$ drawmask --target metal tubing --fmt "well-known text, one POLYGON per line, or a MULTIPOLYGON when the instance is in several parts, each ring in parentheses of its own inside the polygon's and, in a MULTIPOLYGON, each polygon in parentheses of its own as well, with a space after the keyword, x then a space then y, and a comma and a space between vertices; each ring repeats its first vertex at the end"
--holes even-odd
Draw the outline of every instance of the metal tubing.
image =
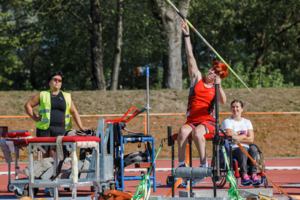
MULTIPOLYGON (((56 176, 56 173, 58 165, 58 154, 57 150, 55 150, 54 155, 54 162, 53 175, 56 176)), ((58 199, 58 188, 56 187, 52 188, 54 189, 54 199, 58 199)), ((73 152, 72 152, 74 155, 74 151, 76 156, 76 147, 75 149, 73 145, 73 152)), ((74 166, 75 166, 73 162, 72 161, 72 166, 74 170, 74 166)), ((54 181, 57 182, 58 178, 56 177, 54 181)), ((73 187, 72 194, 74 189, 73 187)), ((75 174, 72 176, 76 176, 75 174)))
POLYGON ((150 110, 149 101, 149 67, 146 67, 146 76, 147 92, 147 107, 146 105, 147 109, 147 135, 149 135, 149 108, 150 110))
POLYGON ((32 146, 34 146, 33 144, 29 144, 29 185, 28 183, 29 187, 29 197, 33 199, 34 198, 33 194, 34 195, 33 189, 31 183, 34 183, 34 178, 33 163, 33 158, 34 160, 33 155, 32 146))
MULTIPOLYGON (((8 166, 8 184, 9 182, 8 186, 11 182, 11 177, 10 179, 11 171, 11 164, 9 161, 8 166)), ((17 173, 16 171, 15 174, 17 173)))
POLYGON ((167 131, 168 129, 168 146, 173 146, 171 145, 175 142, 172 140, 172 138, 171 125, 170 127, 169 125, 167 131))
POLYGON ((215 110, 216 117, 215 115, 216 119, 216 124, 215 122, 216 128, 215 127, 216 135, 216 162, 217 172, 216 181, 219 181, 220 179, 220 171, 219 148, 219 140, 220 142, 219 133, 219 115, 218 98, 219 100, 218 95, 218 91, 219 85, 217 84, 215 84, 215 100, 216 112, 215 110))
MULTIPOLYGON (((188 140, 189 146, 189 153, 190 167, 192 167, 192 144, 191 140, 188 140)), ((190 179, 190 197, 192 194, 192 186, 193 182, 192 184, 192 179, 190 179)))
MULTIPOLYGON (((174 141, 171 142, 172 152, 172 172, 174 168, 174 141)), ((175 197, 175 190, 174 185, 175 185, 174 181, 175 179, 173 175, 173 174, 171 175, 172 179, 171 177, 172 183, 172 197, 175 197)), ((169 126, 168 129, 168 134, 172 135, 171 134, 171 126, 169 126)))
POLYGON ((212 177, 212 168, 210 167, 177 167, 179 168, 174 168, 172 169, 172 173, 174 177, 181 177, 185 178, 196 177, 212 177))
POLYGON ((155 161, 155 139, 153 139, 152 142, 152 156, 153 154, 152 159, 153 169, 152 167, 153 171, 153 191, 156 192, 156 165, 154 161, 155 161))
POLYGON ((229 150, 230 164, 230 171, 233 171, 233 164, 232 149, 232 140, 229 140, 229 150))
MULTIPOLYGON (((16 168, 17 169, 19 169, 18 164, 19 153, 19 149, 17 145, 15 148, 15 172, 17 172, 16 168)), ((15 173, 15 180, 19 179, 18 178, 18 173, 15 173)))
POLYGON ((123 138, 124 137, 121 137, 120 142, 121 145, 123 145, 123 148, 121 148, 121 159, 120 170, 119 170, 121 173, 121 182, 122 192, 124 192, 124 187, 125 189, 124 182, 124 169, 123 171, 124 165, 124 149, 125 151, 124 146, 126 146, 122 143, 124 143, 123 138))

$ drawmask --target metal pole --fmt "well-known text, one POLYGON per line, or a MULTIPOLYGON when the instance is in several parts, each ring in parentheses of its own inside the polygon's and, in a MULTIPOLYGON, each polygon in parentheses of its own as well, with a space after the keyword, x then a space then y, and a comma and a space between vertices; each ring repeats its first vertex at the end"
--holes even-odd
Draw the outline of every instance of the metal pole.
POLYGON ((220 170, 219 153, 219 116, 218 99, 218 89, 219 85, 217 83, 215 86, 215 100, 216 112, 215 110, 216 116, 215 115, 216 119, 216 149, 216 164, 217 174, 216 181, 219 181, 220 177, 220 170))
POLYGON ((147 109, 147 135, 149 135, 149 108, 150 110, 149 101, 149 67, 146 67, 146 76, 147 92, 147 107, 146 105, 147 109))
MULTIPOLYGON (((189 148, 189 153, 190 167, 192 167, 192 144, 191 140, 188 140, 189 148)), ((193 195, 193 191, 192 186, 193 182, 191 178, 190 180, 190 197, 195 197, 193 195)))

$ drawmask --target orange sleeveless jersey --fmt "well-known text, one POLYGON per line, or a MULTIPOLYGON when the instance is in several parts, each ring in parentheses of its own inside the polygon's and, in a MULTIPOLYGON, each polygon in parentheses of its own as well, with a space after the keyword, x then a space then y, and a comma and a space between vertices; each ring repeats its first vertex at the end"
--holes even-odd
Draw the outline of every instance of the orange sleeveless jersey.
POLYGON ((204 84, 205 82, 205 78, 201 78, 195 86, 190 88, 189 100, 188 102, 187 111, 186 116, 187 114, 187 123, 194 122, 210 120, 215 121, 213 110, 214 110, 214 106, 215 88, 214 86, 210 88, 206 88, 204 84))

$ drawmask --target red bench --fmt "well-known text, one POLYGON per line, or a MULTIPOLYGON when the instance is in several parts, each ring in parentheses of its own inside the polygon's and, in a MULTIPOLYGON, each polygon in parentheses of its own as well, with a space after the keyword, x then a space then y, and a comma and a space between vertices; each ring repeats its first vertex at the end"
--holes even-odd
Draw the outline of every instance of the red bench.
MULTIPOLYGON (((62 142, 79 142, 92 141, 99 142, 101 141, 99 137, 93 136, 66 136, 62 138, 62 142)), ((56 137, 38 137, 34 138, 28 139, 28 143, 55 143, 56 141, 56 137)))
MULTIPOLYGON (((211 141, 213 139, 215 135, 211 133, 207 133, 209 134, 205 134, 204 136, 206 140, 207 141, 211 141)), ((173 141, 177 141, 178 135, 179 134, 175 134, 171 136, 171 137, 173 141)), ((191 134, 188 138, 188 140, 193 140, 192 136, 191 134)), ((222 137, 225 135, 223 133, 219 133, 219 136, 222 137)), ((229 137, 231 136, 227 134, 228 138, 229 137)))

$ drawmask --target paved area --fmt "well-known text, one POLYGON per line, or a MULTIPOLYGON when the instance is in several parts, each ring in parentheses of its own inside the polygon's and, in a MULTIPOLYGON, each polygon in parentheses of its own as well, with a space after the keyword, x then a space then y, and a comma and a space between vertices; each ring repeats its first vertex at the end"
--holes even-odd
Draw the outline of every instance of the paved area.
MULTIPOLYGON (((266 166, 273 167, 277 167, 278 169, 267 170, 267 175, 279 186, 284 189, 284 191, 292 195, 296 196, 300 196, 300 178, 300 170, 288 168, 280 170, 277 170, 281 167, 291 167, 295 168, 300 166, 300 158, 285 158, 279 159, 266 159, 266 166)), ((0 175, 0 199, 16 199, 13 193, 7 191, 8 177, 5 172, 8 170, 7 164, 3 163, 4 164, 0 164, 0 174, 2 173, 4 175, 0 175)), ((167 177, 170 173, 170 171, 157 171, 157 181, 161 183, 157 188, 156 192, 151 191, 151 196, 155 197, 159 197, 164 196, 171 190, 170 186, 166 185, 166 181, 167 177)), ((204 182, 193 187, 193 191, 202 190, 212 190, 213 188, 211 178, 207 178, 204 182)), ((78 200, 92 199, 90 197, 92 194, 89 187, 85 187, 81 188, 78 188, 78 200)), ((136 186, 140 181, 125 181, 125 191, 134 193, 136 190, 136 186)), ((157 160, 157 168, 171 168, 171 160, 157 160)), ((49 196, 49 194, 44 194, 44 188, 40 188, 39 192, 36 198, 54 199, 49 196)), ((71 193, 60 189, 60 200, 65 199, 70 199, 71 193)), ((180 187, 175 191, 175 195, 179 197, 179 191, 186 191, 186 187, 180 187)), ((273 189, 273 195, 275 196, 279 196, 278 190, 274 190, 270 184, 268 189, 273 189)), ((126 175, 139 175, 141 172, 126 172, 126 175)), ((193 166, 199 166, 199 162, 196 158, 193 162, 193 166)), ((21 170, 29 164, 26 163, 21 163, 20 168, 21 170)), ((223 189, 229 189, 229 185, 227 182, 223 189)), ((247 187, 241 187, 244 189, 254 187, 247 187)), ((10 177, 14 180, 14 174, 10 177)), ((129 167, 128 169, 134 169, 133 167, 129 167)), ((14 166, 11 167, 14 169, 14 166)))

